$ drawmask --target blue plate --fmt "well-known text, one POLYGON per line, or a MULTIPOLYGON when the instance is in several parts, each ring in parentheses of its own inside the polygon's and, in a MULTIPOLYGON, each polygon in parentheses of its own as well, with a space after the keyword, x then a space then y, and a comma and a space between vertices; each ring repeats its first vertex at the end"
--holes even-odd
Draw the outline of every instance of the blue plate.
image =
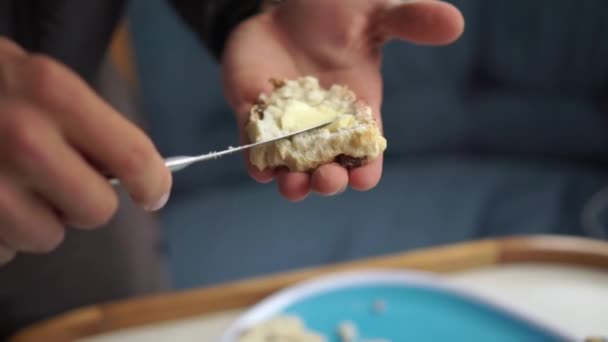
POLYGON ((304 321, 307 327, 328 337, 328 342, 340 342, 336 329, 339 322, 350 321, 356 324, 361 336, 367 339, 380 338, 395 342, 418 341, 517 342, 560 342, 577 340, 555 328, 534 320, 524 314, 472 294, 462 289, 447 285, 431 275, 418 273, 394 271, 371 271, 335 275, 304 283, 280 292, 263 301, 248 312, 227 331, 221 342, 235 342, 237 336, 254 325, 278 315, 284 314, 298 316, 304 321), (378 303, 382 303, 384 307, 379 309, 378 303))

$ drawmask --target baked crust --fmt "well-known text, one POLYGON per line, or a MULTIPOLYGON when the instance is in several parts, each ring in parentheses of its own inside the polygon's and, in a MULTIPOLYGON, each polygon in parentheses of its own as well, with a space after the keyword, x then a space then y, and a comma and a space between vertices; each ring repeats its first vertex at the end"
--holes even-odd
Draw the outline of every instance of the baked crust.
POLYGON ((381 134, 378 124, 373 118, 371 109, 368 105, 357 99, 354 93, 344 85, 334 85, 327 89, 323 89, 316 78, 309 76, 293 80, 270 79, 275 89, 269 94, 261 94, 257 103, 252 107, 246 131, 251 142, 260 142, 283 135, 287 133, 282 122, 290 104, 295 101, 309 108, 322 108, 338 115, 335 124, 273 143, 252 149, 250 156, 251 163, 260 170, 279 167, 286 167, 292 171, 311 171, 322 165, 335 161, 348 168, 356 168, 373 161, 385 151, 387 144, 386 140, 381 134))

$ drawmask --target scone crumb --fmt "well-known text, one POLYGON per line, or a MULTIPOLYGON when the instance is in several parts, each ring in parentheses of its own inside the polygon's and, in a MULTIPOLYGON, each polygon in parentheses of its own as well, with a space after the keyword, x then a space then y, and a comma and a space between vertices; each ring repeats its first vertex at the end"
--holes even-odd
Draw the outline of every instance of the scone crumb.
POLYGON ((374 301, 373 305, 373 309, 374 313, 378 314, 382 314, 386 312, 387 308, 387 305, 385 301, 381 299, 377 299, 379 300, 374 301))
POLYGON ((280 316, 261 323, 242 333, 237 342, 327 342, 325 337, 317 333, 306 328, 305 324, 300 318, 291 316, 280 316))
MULTIPOLYGON (((242 333, 237 342, 328 342, 329 337, 308 329, 301 318, 294 316, 280 316, 269 320, 262 322, 242 333)), ((359 329, 355 323, 351 321, 346 320, 337 324, 336 330, 337 336, 341 342, 392 342, 388 339, 378 338, 363 338, 359 332, 359 329)))
POLYGON ((338 326, 338 333, 340 336, 342 342, 356 342, 358 339, 358 331, 357 327, 354 323, 349 321, 341 322, 338 326))

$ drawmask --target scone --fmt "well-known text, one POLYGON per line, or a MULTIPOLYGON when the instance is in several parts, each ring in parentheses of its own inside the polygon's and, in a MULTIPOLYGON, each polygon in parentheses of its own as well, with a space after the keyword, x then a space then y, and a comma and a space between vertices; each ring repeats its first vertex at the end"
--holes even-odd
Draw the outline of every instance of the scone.
POLYGON ((321 88, 316 78, 309 76, 293 80, 272 80, 275 90, 269 94, 261 94, 257 104, 251 109, 247 130, 248 136, 251 142, 261 142, 333 120, 332 124, 322 128, 273 143, 252 149, 250 155, 250 162, 260 170, 279 167, 286 167, 292 171, 311 171, 322 165, 335 161, 348 168, 358 167, 376 159, 385 151, 387 143, 373 117, 371 108, 357 99, 354 93, 345 86, 335 84, 328 89, 321 88))
POLYGON ((299 318, 290 316, 280 316, 260 324, 247 331, 239 338, 238 342, 326 342, 326 338, 321 335, 307 329, 304 324, 299 318))

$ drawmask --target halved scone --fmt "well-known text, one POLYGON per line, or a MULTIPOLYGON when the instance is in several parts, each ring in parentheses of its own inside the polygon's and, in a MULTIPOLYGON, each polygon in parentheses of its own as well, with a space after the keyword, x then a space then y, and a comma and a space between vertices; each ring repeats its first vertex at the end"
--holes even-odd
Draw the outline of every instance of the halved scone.
POLYGON ((309 76, 293 80, 272 80, 275 90, 269 94, 261 94, 257 104, 251 109, 247 130, 248 136, 251 142, 261 142, 329 121, 334 121, 331 125, 287 139, 252 149, 250 155, 250 162, 260 170, 279 167, 286 167, 293 171, 311 171, 322 165, 335 161, 348 168, 354 168, 374 160, 385 151, 387 143, 373 117, 371 108, 357 98, 353 92, 345 86, 335 84, 328 89, 323 89, 316 78, 309 76))
POLYGON ((327 342, 326 338, 319 334, 307 328, 304 323, 300 318, 293 316, 279 316, 259 324, 247 331, 239 338, 238 342, 327 342))

